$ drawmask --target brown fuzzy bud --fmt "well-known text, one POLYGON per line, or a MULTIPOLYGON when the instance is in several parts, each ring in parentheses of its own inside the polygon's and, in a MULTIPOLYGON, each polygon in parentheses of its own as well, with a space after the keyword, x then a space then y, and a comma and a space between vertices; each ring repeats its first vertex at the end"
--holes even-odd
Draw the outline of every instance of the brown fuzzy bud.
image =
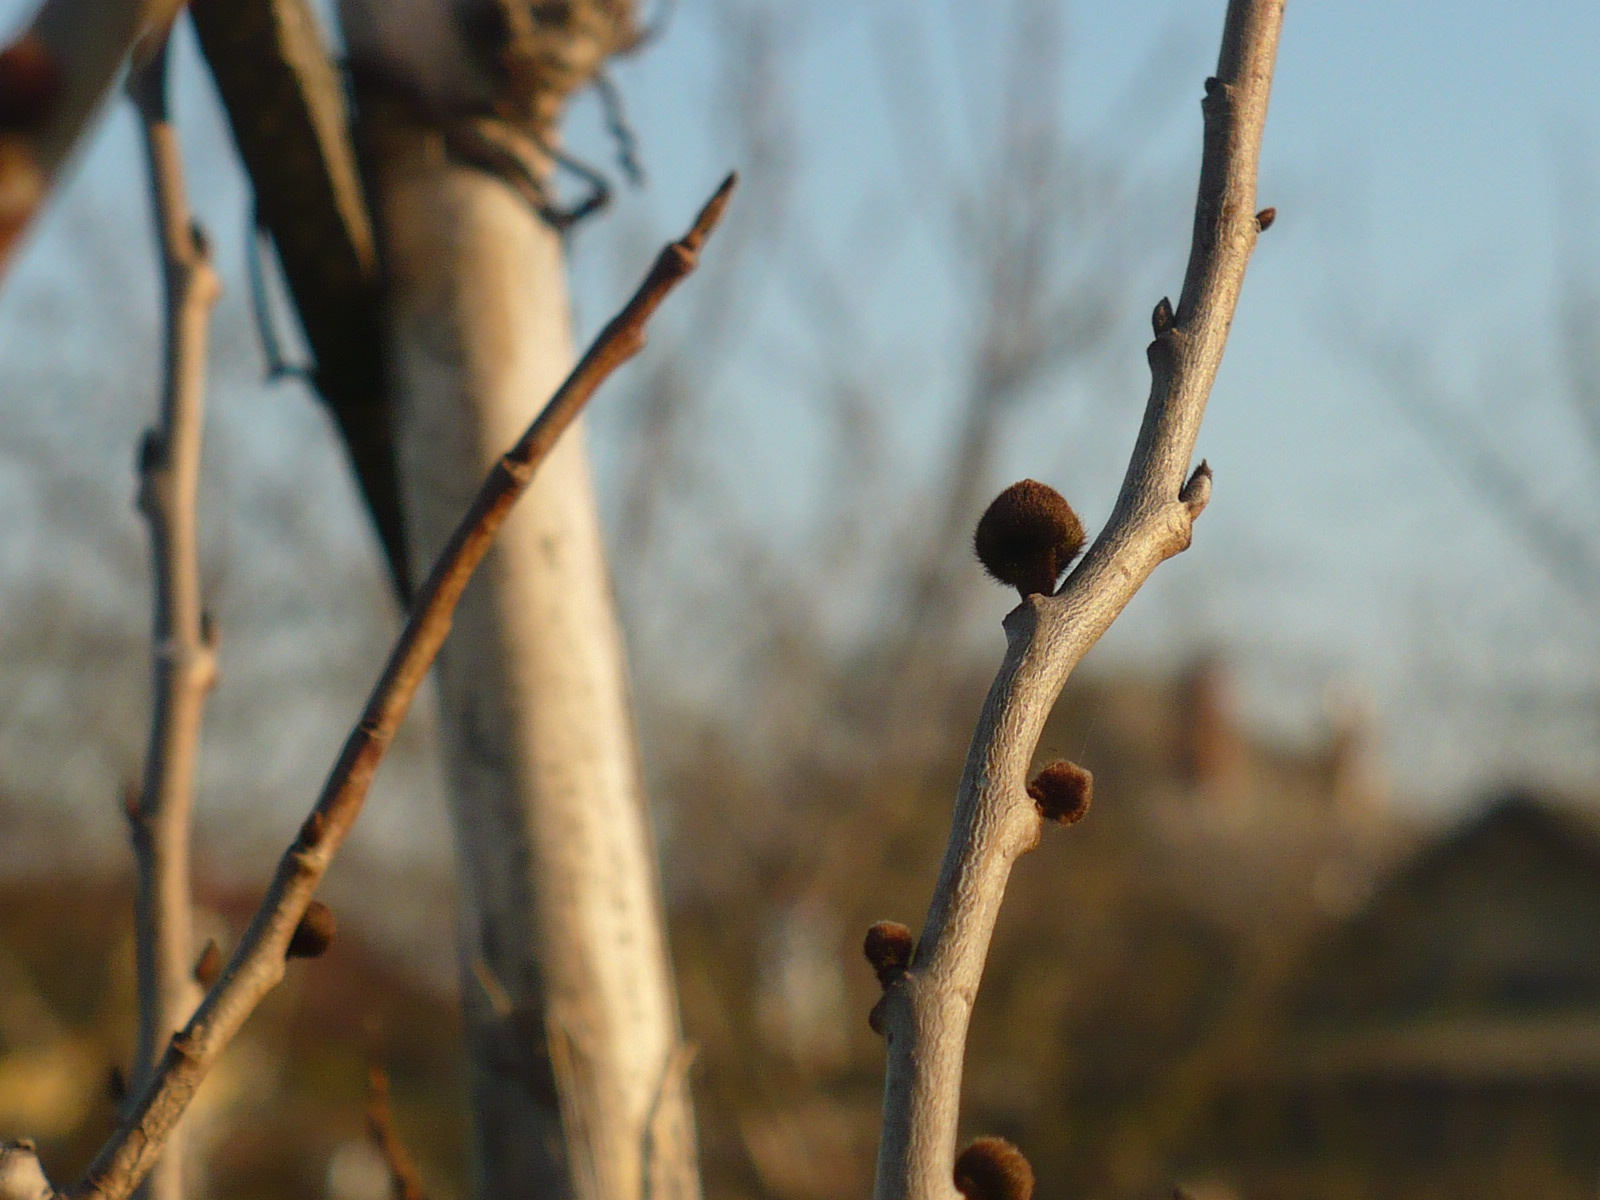
POLYGON ((309 903, 289 942, 286 952, 288 958, 315 958, 321 956, 329 947, 337 931, 337 923, 331 909, 326 904, 313 899, 309 903))
POLYGON ((62 90, 61 69, 40 38, 28 34, 0 51, 0 130, 25 133, 37 131, 48 121, 62 90))
POLYGON ((1033 594, 1053 594, 1060 575, 1081 552, 1085 541, 1083 526, 1068 502, 1050 486, 1028 479, 1010 486, 993 501, 979 521, 974 538, 974 549, 985 570, 999 582, 1016 587, 1023 600, 1033 594))
POLYGON ((1258 228, 1258 232, 1264 232, 1271 227, 1276 217, 1276 207, 1268 207, 1259 211, 1256 215, 1256 221, 1258 228))
POLYGON ((1032 1168, 1018 1148, 1007 1140, 996 1137, 982 1137, 971 1143, 958 1157, 954 1171, 955 1188, 968 1200, 1031 1200, 1035 1184, 1032 1168))
POLYGON ((209 990, 220 975, 223 965, 223 956, 215 939, 208 939, 193 967, 193 978, 203 988, 209 990))
POLYGON ((1087 769, 1068 761, 1057 761, 1046 766, 1027 787, 1028 795, 1034 800, 1041 817, 1065 825, 1071 825, 1082 819, 1091 806, 1093 787, 1093 776, 1087 769))
POLYGON ((1174 312, 1169 297, 1162 297, 1155 307, 1152 313, 1152 326, 1154 334, 1158 337, 1167 332, 1174 326, 1174 312))
POLYGON ((914 947, 914 940, 911 930, 905 925, 890 921, 880 921, 871 926, 866 934, 863 947, 865 956, 881 984, 886 987, 903 973, 910 964, 914 947))

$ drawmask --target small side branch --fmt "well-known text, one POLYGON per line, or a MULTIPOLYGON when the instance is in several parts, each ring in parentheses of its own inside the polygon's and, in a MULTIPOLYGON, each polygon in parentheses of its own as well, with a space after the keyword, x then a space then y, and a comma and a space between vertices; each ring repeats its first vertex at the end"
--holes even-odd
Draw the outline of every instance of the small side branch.
POLYGON ((368 1132, 384 1161, 389 1174, 392 1200, 428 1200, 416 1166, 394 1127, 388 1075, 381 1067, 375 1065, 369 1068, 366 1119, 368 1132))
MULTIPOLYGON (((167 110, 167 48, 165 43, 129 78, 128 91, 139 112, 151 183, 152 204, 164 284, 166 339, 163 393, 158 423, 146 432, 139 454, 139 506, 149 525, 154 585, 152 723, 141 792, 128 811, 137 866, 135 918, 139 1024, 133 1079, 136 1088, 151 1080, 166 1041, 189 1020, 201 995, 192 971, 194 958, 190 850, 194 789, 204 704, 217 676, 212 635, 202 607, 197 522, 209 316, 221 291, 203 236, 191 221, 177 136, 167 110)), ((149 1200, 180 1200, 183 1170, 181 1142, 172 1138, 145 1188, 149 1200)))
POLYGON ((645 325, 669 292, 695 269, 702 246, 725 209, 734 181, 731 176, 713 196, 687 234, 664 250, 630 301, 603 331, 516 445, 499 460, 421 587, 408 620, 317 801, 280 863, 256 914, 218 980, 186 1027, 172 1040, 153 1079, 143 1088, 126 1119, 98 1154, 81 1183, 67 1193, 70 1197, 124 1200, 148 1172, 200 1084, 256 1005, 283 977, 286 950, 334 856, 358 816, 379 765, 448 632, 457 602, 494 536, 551 448, 608 376, 643 347, 645 325))
POLYGON ((1284 0, 1230 0, 1216 76, 1206 82, 1204 149, 1191 255, 1177 312, 1164 300, 1155 310, 1149 356, 1153 382, 1141 429, 1110 521, 1058 594, 1031 595, 1004 621, 1009 649, 985 704, 966 761, 947 849, 923 930, 908 968, 889 981, 874 1020, 888 1041, 883 1123, 875 1200, 954 1200, 957 1126, 967 1027, 1012 864, 1040 838, 1040 811, 1027 790, 1027 774, 1043 725, 1068 676, 1159 563, 1188 547, 1194 521, 1210 496, 1211 473, 1203 466, 1191 474, 1190 462, 1248 261, 1262 226, 1254 207, 1257 163, 1284 0))

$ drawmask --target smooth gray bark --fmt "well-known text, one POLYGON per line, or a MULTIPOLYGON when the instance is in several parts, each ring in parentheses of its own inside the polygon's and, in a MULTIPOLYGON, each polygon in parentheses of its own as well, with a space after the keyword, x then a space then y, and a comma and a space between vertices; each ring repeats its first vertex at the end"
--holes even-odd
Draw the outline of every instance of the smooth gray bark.
MULTIPOLYGON (((642 795, 623 656, 581 431, 574 428, 552 454, 464 598, 438 671, 450 795, 461 875, 460 932, 478 1195, 660 1200, 698 1195, 698 1179, 675 996, 666 952, 653 843, 642 795)), ((403 509, 414 562, 431 559, 492 463, 552 392, 574 360, 561 240, 513 190, 480 170, 450 162, 436 131, 395 120, 374 136, 369 166, 389 287, 388 316, 403 509)))

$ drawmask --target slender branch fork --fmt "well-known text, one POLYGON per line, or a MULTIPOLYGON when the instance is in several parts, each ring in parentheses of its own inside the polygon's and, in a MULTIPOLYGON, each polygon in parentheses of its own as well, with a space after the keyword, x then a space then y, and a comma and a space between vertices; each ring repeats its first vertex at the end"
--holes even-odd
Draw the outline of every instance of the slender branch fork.
MULTIPOLYGON (((128 812, 137 864, 135 919, 139 1018, 134 1080, 136 1088, 150 1081, 165 1043, 191 1016, 201 993, 194 980, 190 842, 195 777, 205 699, 217 677, 211 628, 202 608, 197 523, 208 324, 221 287, 204 238, 191 221, 176 133, 167 110, 167 45, 163 41, 149 61, 131 74, 127 90, 140 113, 151 183, 152 204, 166 297, 166 353, 164 391, 158 425, 147 432, 139 453, 139 505, 149 524, 154 583, 152 722, 141 793, 128 812)), ((146 1184, 148 1200, 177 1200, 182 1195, 182 1143, 174 1137, 146 1184)))
POLYGON ((444 548, 414 602, 410 616, 317 801, 278 866, 264 898, 229 962, 186 1027, 171 1040, 157 1071, 76 1187, 53 1193, 42 1178, 30 1144, 11 1143, 0 1151, 0 1200, 50 1200, 58 1195, 78 1200, 124 1200, 147 1174, 199 1085, 257 1004, 282 979, 288 945, 333 857, 357 818, 381 761, 450 628, 456 603, 500 526, 555 443, 610 374, 644 347, 645 325, 670 291, 694 270, 702 246, 725 210, 736 179, 730 175, 712 196, 683 238, 665 247, 631 299, 601 333, 515 446, 500 458, 444 548))
POLYGON ((1005 619, 1008 650, 986 700, 967 756, 946 853, 910 969, 888 986, 878 1018, 887 1040, 887 1068, 875 1200, 953 1200, 957 1126, 966 1034, 992 933, 1012 865, 1040 838, 1040 816, 1026 790, 1027 773, 1045 721, 1070 672, 1160 563, 1189 546, 1194 522, 1210 497, 1211 473, 1205 463, 1188 472, 1205 406, 1218 367, 1247 264, 1266 215, 1255 212, 1257 162, 1285 0, 1230 0, 1216 76, 1207 80, 1203 102, 1204 147, 1191 253, 1176 315, 1164 299, 1154 313, 1155 338, 1148 351, 1153 381, 1143 422, 1111 519, 1057 595, 1030 597, 1005 619))

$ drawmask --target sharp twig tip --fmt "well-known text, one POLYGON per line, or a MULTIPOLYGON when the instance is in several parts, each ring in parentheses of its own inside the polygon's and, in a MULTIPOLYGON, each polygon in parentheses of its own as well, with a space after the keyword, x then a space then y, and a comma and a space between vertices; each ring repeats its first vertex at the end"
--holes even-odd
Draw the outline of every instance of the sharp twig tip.
POLYGON ((737 182, 737 173, 731 171, 701 209, 688 233, 684 237, 682 244, 691 251, 698 251, 722 218, 737 182))

